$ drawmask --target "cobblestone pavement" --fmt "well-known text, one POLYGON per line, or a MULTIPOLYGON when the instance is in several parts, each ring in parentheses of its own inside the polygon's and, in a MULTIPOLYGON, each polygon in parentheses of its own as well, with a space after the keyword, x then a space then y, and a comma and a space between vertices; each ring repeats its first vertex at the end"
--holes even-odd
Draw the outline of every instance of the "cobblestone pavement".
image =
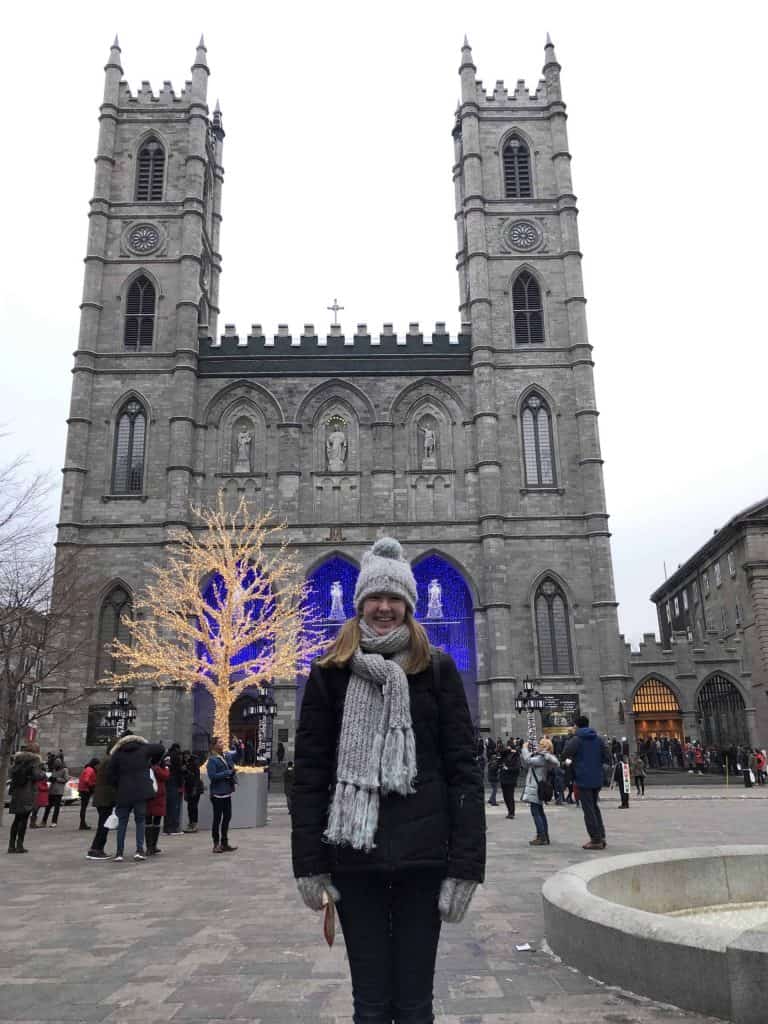
MULTIPOLYGON (((322 940, 320 918, 303 908, 291 879, 287 812, 281 795, 271 801, 268 827, 233 832, 238 853, 213 858, 206 834, 163 839, 164 854, 152 861, 115 863, 85 860, 88 835, 77 831, 77 810, 64 809, 59 829, 27 832, 28 856, 0 856, 0 1022, 52 1022, 260 1024, 351 1024, 351 998, 342 938, 330 952, 322 940)), ((540 892, 542 883, 552 871, 585 859, 582 815, 567 805, 549 811, 552 846, 530 849, 532 830, 528 808, 520 807, 516 820, 506 820, 504 809, 488 807, 488 877, 463 925, 443 927, 436 978, 436 1011, 438 1024, 705 1024, 706 1019, 600 985, 554 960, 545 950, 540 892), (534 948, 529 952, 515 950, 526 941, 534 948)), ((655 848, 766 841, 767 789, 731 789, 727 796, 664 787, 620 812, 613 793, 604 799, 610 854, 655 848)), ((5 850, 8 823, 0 831, 5 850)))

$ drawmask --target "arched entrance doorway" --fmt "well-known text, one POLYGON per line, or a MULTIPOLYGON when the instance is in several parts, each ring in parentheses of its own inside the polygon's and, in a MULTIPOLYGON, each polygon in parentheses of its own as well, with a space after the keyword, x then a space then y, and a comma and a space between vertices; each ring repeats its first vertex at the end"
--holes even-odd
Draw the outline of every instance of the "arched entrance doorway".
MULTIPOLYGON (((473 603, 471 592, 460 571, 448 561, 435 554, 430 554, 415 562, 413 568, 418 590, 416 617, 425 628, 432 643, 452 655, 462 676, 472 718, 477 723, 478 709, 476 678, 476 651, 473 603)), ((313 627, 324 634, 330 642, 337 633, 341 623, 356 614, 352 601, 359 570, 358 566, 340 555, 335 555, 322 563, 308 575, 311 590, 309 619, 313 627)), ((297 714, 300 707, 305 679, 300 679, 297 688, 297 714)))
POLYGON ((632 706, 637 741, 651 739, 676 739, 682 743, 684 739, 684 735, 681 710, 678 700, 671 688, 659 678, 651 677, 643 682, 634 693, 632 706))
POLYGON ((715 673, 701 685, 696 700, 696 712, 703 744, 725 749, 733 745, 749 745, 749 735, 746 718, 745 703, 737 687, 728 679, 720 673, 715 673))

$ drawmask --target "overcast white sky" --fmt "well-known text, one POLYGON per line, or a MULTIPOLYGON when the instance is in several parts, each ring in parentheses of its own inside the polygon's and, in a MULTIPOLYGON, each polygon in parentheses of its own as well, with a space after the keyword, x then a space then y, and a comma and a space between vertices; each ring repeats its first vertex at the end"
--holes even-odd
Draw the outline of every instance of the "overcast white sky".
POLYGON ((167 78, 180 91, 204 30, 211 70, 209 101, 220 97, 226 129, 221 320, 240 327, 329 323, 326 307, 338 295, 343 325, 447 321, 453 334, 458 325, 451 130, 459 89, 460 44, 466 31, 484 85, 524 78, 532 89, 540 76, 546 31, 552 33, 562 71, 588 303, 621 626, 633 641, 656 624, 648 594, 670 572, 732 515, 768 492, 766 481, 765 173, 763 41, 758 3, 616 2, 458 3, 447 2, 325 3, 166 3, 148 7, 107 2, 31 3, 6 11, 1 84, 6 103, 3 177, 5 240, 2 251, 0 418, 10 428, 0 459, 22 450, 59 485, 70 390, 104 66, 114 32, 119 32, 125 75, 134 92, 145 78, 158 90, 167 78))

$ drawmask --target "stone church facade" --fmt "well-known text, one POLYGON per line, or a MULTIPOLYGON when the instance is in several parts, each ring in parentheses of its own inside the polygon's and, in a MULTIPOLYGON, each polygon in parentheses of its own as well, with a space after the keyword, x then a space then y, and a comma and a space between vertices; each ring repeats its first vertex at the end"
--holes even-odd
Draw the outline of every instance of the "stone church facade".
MULTIPOLYGON (((465 654, 464 678, 479 728, 496 736, 522 731, 513 698, 527 675, 549 696, 554 725, 577 706, 608 732, 617 732, 628 667, 618 628, 593 376, 560 68, 548 39, 542 80, 532 92, 521 81, 509 93, 501 81, 487 94, 465 42, 460 60, 461 98, 453 129, 460 329, 371 326, 289 329, 218 327, 224 134, 221 110, 209 112, 207 51, 201 39, 190 79, 178 96, 168 82, 157 95, 146 82, 135 94, 124 81, 117 39, 106 64, 78 346, 75 357, 59 534, 59 553, 80 553, 93 601, 72 611, 72 635, 80 640, 77 658, 58 683, 62 695, 86 694, 46 726, 41 741, 84 758, 96 741, 86 730, 87 710, 112 699, 94 684, 109 663, 104 644, 121 632, 153 565, 164 563, 172 529, 193 524, 190 505, 213 502, 220 488, 233 505, 244 495, 254 511, 272 509, 284 520, 309 575, 332 563, 337 601, 343 566, 354 567, 375 537, 392 532, 426 574, 422 613, 465 654), (450 578, 467 593, 466 609, 452 612, 454 625, 469 616, 469 630, 461 635, 434 616, 450 578)), ((188 692, 147 686, 132 689, 139 733, 189 743, 195 730, 206 732, 188 692)), ((277 680, 278 730, 291 751, 295 727, 296 683, 277 680)))

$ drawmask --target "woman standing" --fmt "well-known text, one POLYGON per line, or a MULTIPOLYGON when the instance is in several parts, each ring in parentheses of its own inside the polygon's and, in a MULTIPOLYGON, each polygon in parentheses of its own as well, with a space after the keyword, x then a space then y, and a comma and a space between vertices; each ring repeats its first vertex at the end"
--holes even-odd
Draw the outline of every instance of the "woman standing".
POLYGON ((536 829, 536 837, 528 844, 534 846, 550 845, 548 823, 539 789, 539 783, 547 781, 549 771, 555 766, 559 764, 558 759, 554 756, 552 742, 546 737, 542 737, 538 742, 538 749, 536 753, 532 752, 530 743, 524 746, 522 752, 523 763, 528 769, 522 800, 529 804, 536 829))
POLYGON ((520 752, 514 740, 510 738, 503 755, 500 771, 500 778, 502 794, 507 808, 507 819, 515 819, 515 792, 518 782, 521 761, 520 752))
POLYGON ((8 854, 28 853, 23 844, 29 816, 34 807, 38 782, 45 777, 38 745, 30 743, 21 749, 15 756, 10 776, 9 812, 15 817, 10 827, 8 854))
POLYGON ((185 750, 182 755, 183 765, 183 780, 184 798, 187 804, 188 826, 182 830, 186 833, 194 833, 198 831, 198 811, 200 798, 204 790, 200 773, 200 766, 197 755, 185 750))
POLYGON ((150 768, 154 775, 157 786, 157 790, 153 797, 147 801, 146 812, 145 837, 147 856, 153 856, 163 852, 158 846, 162 819, 166 815, 167 807, 167 798, 166 787, 171 774, 169 757, 156 756, 151 763, 150 768))
POLYGON ((44 774, 43 777, 36 782, 36 790, 35 803, 29 821, 29 828, 34 829, 38 828, 37 820, 39 809, 48 807, 48 796, 49 784, 44 774))
POLYGON ((497 795, 500 779, 500 773, 503 751, 503 746, 500 739, 489 759, 488 766, 488 780, 491 786, 491 793, 488 802, 489 806, 498 806, 497 795))
POLYGON ((462 921, 485 867, 484 785, 476 758, 473 730, 461 678, 450 656, 431 649, 426 633, 414 618, 418 588, 398 541, 382 537, 364 556, 354 595, 356 616, 344 624, 328 654, 313 663, 306 687, 296 741, 296 763, 291 806, 293 867, 301 897, 311 910, 321 910, 325 899, 337 902, 351 973, 355 1021, 382 1024, 407 1020, 416 1024, 432 1022, 434 968, 441 923, 462 921))
POLYGON ((45 808, 42 824, 44 828, 48 823, 49 813, 53 810, 52 820, 49 828, 57 827, 60 809, 68 776, 68 772, 61 759, 57 757, 54 761, 53 771, 50 783, 48 804, 45 808))
POLYGON ((86 855, 87 859, 98 860, 107 859, 105 848, 109 834, 106 823, 116 805, 116 788, 109 782, 111 756, 123 741, 117 740, 111 743, 107 750, 107 756, 101 760, 97 769, 93 800, 98 815, 96 832, 86 855))
POLYGON ((91 829, 86 822, 86 811, 96 784, 96 769, 100 763, 99 758, 92 758, 83 769, 78 780, 78 789, 80 800, 80 821, 79 830, 87 830, 91 829))
POLYGON ((232 752, 225 753, 223 739, 214 737, 207 765, 207 770, 213 814, 212 826, 213 854, 233 852, 238 848, 228 843, 228 830, 232 814, 232 795, 235 791, 237 775, 232 752))
POLYGON ((642 755, 638 752, 631 758, 631 769, 634 783, 638 797, 644 798, 645 794, 645 779, 646 775, 645 764, 642 755))

